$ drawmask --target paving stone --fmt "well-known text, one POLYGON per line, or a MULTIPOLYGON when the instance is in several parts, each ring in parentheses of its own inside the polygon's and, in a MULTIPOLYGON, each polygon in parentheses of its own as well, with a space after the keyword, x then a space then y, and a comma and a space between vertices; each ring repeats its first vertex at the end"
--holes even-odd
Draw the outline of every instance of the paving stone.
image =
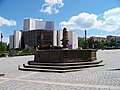
POLYGON ((107 64, 104 66, 100 67, 96 67, 92 68, 84 69, 82 71, 63 73, 57 73, 39 72, 23 71, 19 71, 18 69, 18 65, 25 63, 27 63, 27 61, 35 59, 34 58, 34 56, 22 56, 14 57, 0 58, 0 63, 1 69, 0 67, 0 72, 5 74, 5 76, 4 77, 0 77, 0 90, 120 90, 120 70, 116 70, 119 69, 120 69, 120 59, 119 61, 120 55, 120 50, 100 50, 97 52, 97 56, 98 60, 102 60, 107 64), (94 87, 94 85, 99 85, 99 87, 94 87), (33 81, 35 82, 28 82, 29 80, 33 81), (45 83, 43 82, 48 82, 51 84, 45 83), (54 83, 59 83, 57 84, 52 84, 54 83), (106 86, 110 86, 111 87, 106 87, 106 86), (22 81, 19 81, 20 80, 22 81), (65 84, 67 85, 64 85, 65 84))

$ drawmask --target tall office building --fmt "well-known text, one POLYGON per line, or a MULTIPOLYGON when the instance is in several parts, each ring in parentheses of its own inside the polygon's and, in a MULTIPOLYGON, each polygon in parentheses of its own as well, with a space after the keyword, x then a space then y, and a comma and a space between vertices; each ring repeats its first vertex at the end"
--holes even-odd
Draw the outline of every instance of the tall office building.
POLYGON ((41 29, 50 30, 54 30, 54 22, 52 21, 40 21, 39 19, 35 19, 29 18, 28 19, 24 19, 23 26, 23 30, 26 30, 24 31, 28 30, 32 30, 41 29))
POLYGON ((15 30, 14 33, 14 48, 21 48, 21 43, 22 31, 20 30, 15 30))

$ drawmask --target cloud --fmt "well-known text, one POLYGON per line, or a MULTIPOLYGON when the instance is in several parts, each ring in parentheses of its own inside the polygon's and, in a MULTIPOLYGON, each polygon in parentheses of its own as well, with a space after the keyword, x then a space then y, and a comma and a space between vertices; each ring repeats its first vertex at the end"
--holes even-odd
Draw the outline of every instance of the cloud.
POLYGON ((120 8, 114 8, 112 9, 111 9, 107 11, 106 10, 103 14, 103 19, 104 19, 101 24, 100 24, 98 28, 102 30, 106 30, 112 32, 112 31, 116 31, 120 30, 120 8))
POLYGON ((97 18, 98 16, 94 14, 91 14, 83 12, 84 13, 80 13, 80 14, 76 16, 72 16, 69 20, 70 21, 63 21, 60 23, 60 27, 63 27, 61 28, 66 27, 71 30, 78 29, 85 30, 86 29, 87 30, 95 27, 97 23, 97 18))
POLYGON ((16 21, 12 20, 8 20, 0 16, 0 26, 6 25, 7 26, 12 26, 16 25, 16 21))
POLYGON ((61 8, 65 5, 64 4, 62 0, 45 0, 45 2, 42 6, 41 10, 40 11, 45 13, 52 14, 52 13, 57 14, 59 12, 59 8, 61 8))
POLYGON ((92 14, 83 12, 76 16, 72 16, 68 21, 64 21, 60 22, 60 26, 61 28, 66 27, 70 30, 86 30, 84 29, 88 30, 95 29, 102 30, 110 32, 116 31, 120 30, 120 8, 118 7, 116 8, 115 8, 105 11, 103 14, 99 15, 92 14), (102 17, 102 19, 98 18, 101 17, 102 17))

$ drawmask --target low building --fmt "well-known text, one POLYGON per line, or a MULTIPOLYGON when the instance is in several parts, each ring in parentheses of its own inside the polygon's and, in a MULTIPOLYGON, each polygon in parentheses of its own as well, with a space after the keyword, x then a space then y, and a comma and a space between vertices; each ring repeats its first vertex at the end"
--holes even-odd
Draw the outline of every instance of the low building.
POLYGON ((116 36, 115 40, 116 42, 116 46, 120 48, 120 36, 116 36))
POLYGON ((106 41, 108 39, 104 37, 95 37, 93 36, 89 38, 94 41, 106 41))
POLYGON ((112 39, 115 40, 116 38, 116 36, 113 36, 109 35, 108 37, 107 35, 107 40, 108 42, 112 40, 112 39))

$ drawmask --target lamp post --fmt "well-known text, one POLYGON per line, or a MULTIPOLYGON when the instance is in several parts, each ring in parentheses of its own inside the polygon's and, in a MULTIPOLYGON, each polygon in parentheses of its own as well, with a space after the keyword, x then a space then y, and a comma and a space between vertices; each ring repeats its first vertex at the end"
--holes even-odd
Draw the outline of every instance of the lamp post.
POLYGON ((85 42, 86 44, 87 33, 85 29, 85 42))
MULTIPOLYGON (((3 36, 1 32, 1 51, 2 49, 2 40, 3 36)), ((0 74, 0 76, 4 76, 6 74, 0 74)))
POLYGON ((87 37, 87 31, 85 29, 85 38, 84 49, 88 49, 87 37))
POLYGON ((3 36, 1 32, 1 51, 2 49, 2 40, 3 36))

